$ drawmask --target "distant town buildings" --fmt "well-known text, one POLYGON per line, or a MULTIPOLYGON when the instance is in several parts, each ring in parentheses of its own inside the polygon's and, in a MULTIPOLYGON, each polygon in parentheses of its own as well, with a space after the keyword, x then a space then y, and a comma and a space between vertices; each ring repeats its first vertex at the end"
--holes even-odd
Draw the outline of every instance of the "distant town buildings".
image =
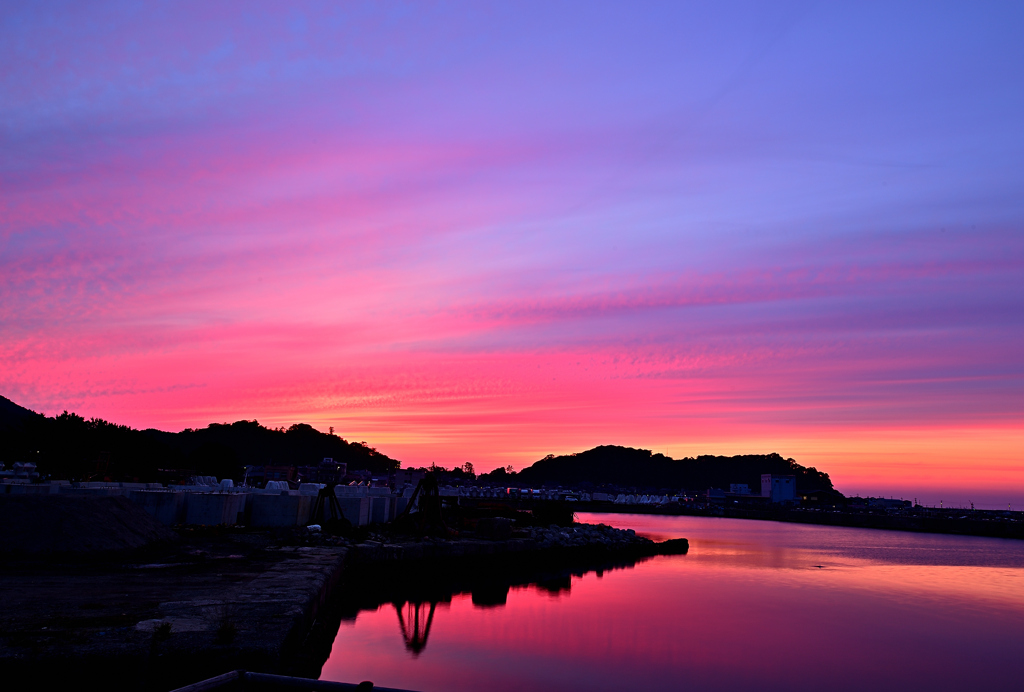
POLYGON ((303 466, 268 465, 260 466, 249 466, 246 471, 245 484, 263 488, 268 481, 282 481, 296 486, 301 483, 339 484, 346 481, 348 473, 346 463, 336 461, 332 458, 325 458, 318 464, 303 466))
POLYGON ((247 468, 246 483, 262 487, 269 481, 280 481, 296 483, 298 478, 298 470, 295 466, 273 465, 266 465, 262 466, 253 466, 247 468))
POLYGON ((853 507, 863 507, 879 509, 908 509, 913 506, 910 500, 879 497, 869 497, 863 498, 859 497, 849 498, 849 505, 853 507))
POLYGON ((320 464, 315 466, 302 466, 298 468, 298 475, 301 482, 325 484, 331 483, 338 484, 344 482, 347 476, 347 463, 337 462, 332 458, 324 458, 320 464))

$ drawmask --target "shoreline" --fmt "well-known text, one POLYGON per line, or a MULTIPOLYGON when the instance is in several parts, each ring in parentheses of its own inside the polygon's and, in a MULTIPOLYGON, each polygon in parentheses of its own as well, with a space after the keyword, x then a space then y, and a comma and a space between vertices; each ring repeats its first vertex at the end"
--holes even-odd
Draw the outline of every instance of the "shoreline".
MULTIPOLYGON (((571 576, 625 568, 659 555, 685 553, 689 543, 684 539, 655 543, 629 529, 614 529, 602 524, 517 528, 498 540, 469 536, 448 539, 369 535, 374 539, 355 542, 303 529, 282 532, 236 528, 177 528, 180 541, 117 553, 35 556, 7 554, 0 570, 0 584, 9 598, 8 612, 0 617, 0 657, 11 679, 37 679, 44 673, 55 684, 93 677, 105 679, 109 688, 169 690, 237 669, 317 679, 330 654, 340 623, 369 608, 435 605, 467 592, 482 607, 503 605, 511 588, 532 583, 556 593, 571 586, 571 576)), ((1006 525, 965 527, 963 518, 948 524, 907 524, 922 517, 781 509, 756 511, 717 507, 707 510, 683 511, 633 505, 567 503, 575 513, 716 517, 1020 539, 1024 536, 1024 525, 1007 522, 1021 533, 1007 535, 1006 525)))
POLYGON ((9 679, 71 684, 88 678, 103 679, 109 689, 170 690, 237 669, 315 678, 326 661, 339 623, 348 608, 382 592, 368 590, 366 584, 389 585, 389 600, 430 573, 428 598, 469 589, 493 594, 496 574, 527 582, 570 571, 614 568, 659 554, 686 552, 686 540, 655 543, 630 531, 579 525, 566 528, 534 529, 534 535, 495 541, 472 538, 449 540, 426 539, 351 544, 341 539, 313 534, 298 540, 307 545, 286 545, 267 532, 236 530, 182 530, 182 544, 160 546, 113 555, 22 557, 6 561, 0 571, 0 583, 10 600, 7 613, 0 617, 0 658, 9 679))

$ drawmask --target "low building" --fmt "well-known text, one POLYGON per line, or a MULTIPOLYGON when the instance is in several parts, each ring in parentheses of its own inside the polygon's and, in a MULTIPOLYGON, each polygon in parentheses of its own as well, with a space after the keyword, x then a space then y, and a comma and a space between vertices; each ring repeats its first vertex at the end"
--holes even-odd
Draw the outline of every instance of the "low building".
POLYGON ((426 476, 426 471, 422 469, 398 469, 393 473, 392 487, 399 491, 407 484, 414 487, 426 476))
POLYGON ((796 487, 795 476, 788 475, 761 474, 761 496, 770 498, 773 503, 794 501, 796 497, 796 487))

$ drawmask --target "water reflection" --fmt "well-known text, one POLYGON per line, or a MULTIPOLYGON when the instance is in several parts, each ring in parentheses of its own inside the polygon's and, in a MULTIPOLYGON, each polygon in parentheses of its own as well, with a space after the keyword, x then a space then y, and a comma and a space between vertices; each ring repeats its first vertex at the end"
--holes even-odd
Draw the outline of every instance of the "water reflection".
POLYGON ((422 690, 608 690, 631 689, 799 690, 1016 689, 1020 681, 1016 661, 1024 647, 1024 541, 939 536, 737 520, 603 515, 592 519, 664 538, 686 536, 691 543, 688 556, 657 557, 638 564, 550 570, 532 576, 510 570, 457 576, 446 583, 426 575, 404 591, 385 579, 371 586, 372 597, 353 605, 339 630, 321 677, 336 680, 371 679, 380 685, 422 690))
MULTIPOLYGON (((439 601, 417 602, 409 601, 393 604, 397 617, 400 631, 407 651, 414 657, 418 656, 426 647, 431 627, 439 601)), ((501 608, 506 606, 511 586, 507 583, 484 582, 474 586, 471 591, 471 602, 474 608, 487 609, 501 608)), ((568 574, 542 579, 531 586, 553 597, 570 594, 572 582, 572 574, 568 574)), ((521 585, 514 588, 526 588, 521 585)), ((445 603, 450 603, 450 596, 445 603)))
POLYGON ((428 604, 408 602, 404 604, 394 604, 400 628, 407 650, 415 656, 419 655, 426 646, 437 603, 433 602, 428 604), (429 612, 423 613, 429 606, 429 612))
POLYGON ((356 621, 362 612, 376 612, 388 605, 394 608, 406 652, 415 659, 425 650, 438 608, 448 611, 453 600, 467 594, 474 609, 500 610, 506 606, 511 592, 530 590, 549 599, 557 599, 571 594, 574 579, 593 573, 599 579, 608 571, 630 569, 649 558, 562 564, 549 562, 524 564, 513 561, 499 561, 485 565, 476 565, 469 571, 437 565, 411 574, 384 570, 361 574, 343 587, 341 599, 332 606, 338 610, 342 623, 356 621))

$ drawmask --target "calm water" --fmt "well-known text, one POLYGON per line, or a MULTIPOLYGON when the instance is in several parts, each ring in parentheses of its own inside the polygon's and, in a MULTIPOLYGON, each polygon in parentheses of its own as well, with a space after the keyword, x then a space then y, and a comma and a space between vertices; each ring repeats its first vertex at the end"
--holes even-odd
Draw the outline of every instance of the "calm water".
POLYGON ((468 593, 436 606, 431 619, 428 604, 421 608, 418 629, 413 606, 399 610, 390 604, 342 623, 321 678, 427 691, 449 690, 793 690, 1024 689, 1024 542, 723 519, 634 515, 581 515, 579 520, 634 529, 653 538, 689 537, 689 555, 654 558, 629 568, 573 577, 568 590, 530 586, 511 590, 503 607, 475 607, 468 593), (429 618, 428 639, 418 654, 409 649, 402 628, 418 649, 429 618))

